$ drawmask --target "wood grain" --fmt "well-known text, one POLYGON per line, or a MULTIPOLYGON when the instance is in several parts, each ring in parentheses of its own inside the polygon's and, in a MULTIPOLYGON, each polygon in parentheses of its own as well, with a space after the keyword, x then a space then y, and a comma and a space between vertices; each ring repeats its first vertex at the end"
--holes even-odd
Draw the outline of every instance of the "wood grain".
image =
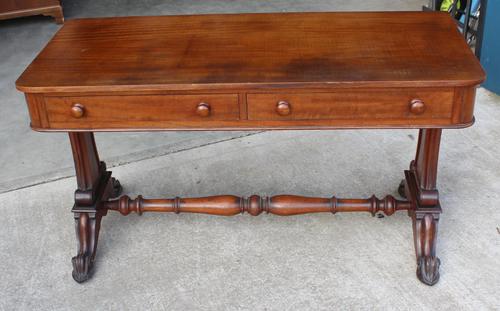
POLYGON ((280 195, 269 197, 263 197, 256 195, 248 197, 241 197, 229 195, 194 198, 152 199, 144 199, 140 196, 133 200, 125 196, 104 203, 103 208, 118 211, 125 216, 133 212, 140 214, 147 212, 199 213, 223 216, 233 216, 239 214, 247 213, 253 216, 257 216, 264 212, 281 216, 289 216, 313 213, 364 212, 369 212, 374 216, 380 212, 389 216, 400 210, 409 210, 411 205, 408 201, 397 200, 392 196, 388 195, 381 200, 374 196, 367 199, 345 199, 333 197, 328 198, 308 197, 292 195, 280 195))
POLYGON ((410 122, 429 118, 440 119, 450 119, 453 102, 453 90, 428 91, 417 89, 382 90, 378 89, 366 90, 348 90, 326 93, 303 93, 295 94, 287 93, 247 94, 248 118, 252 120, 305 120, 328 119, 403 119, 410 122), (425 103, 425 113, 415 114, 411 112, 411 102, 415 99, 419 99, 425 103), (276 106, 281 101, 285 101, 291 106, 291 112, 285 116, 276 112, 276 106))
POLYGON ((172 16, 77 19, 68 21, 43 50, 17 81, 17 87, 23 92, 69 92, 151 90, 180 90, 234 88, 266 88, 271 86, 308 87, 358 86, 369 87, 423 87, 476 85, 484 79, 484 72, 459 33, 453 20, 446 13, 432 12, 346 12, 342 13, 290 13, 172 16))
POLYGON ((202 123, 217 120, 239 120, 238 94, 220 94, 218 95, 166 95, 122 96, 50 97, 46 98, 45 102, 48 119, 52 127, 77 127, 81 126, 106 127, 119 127, 125 124, 156 124, 160 126, 167 121, 191 121, 202 123), (82 117, 74 117, 72 108, 76 105, 80 105, 83 112, 82 117), (197 108, 203 103, 209 106, 209 112, 205 115, 200 115, 197 108))

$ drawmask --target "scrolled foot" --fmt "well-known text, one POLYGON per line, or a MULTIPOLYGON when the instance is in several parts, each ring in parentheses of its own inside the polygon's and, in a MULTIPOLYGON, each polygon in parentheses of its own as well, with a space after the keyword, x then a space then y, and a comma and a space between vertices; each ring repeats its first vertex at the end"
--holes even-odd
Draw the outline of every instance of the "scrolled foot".
POLYGON ((112 189, 110 197, 112 198, 116 198, 120 196, 121 194, 123 189, 118 179, 112 177, 112 189))
POLYGON ((421 256, 417 262, 417 268, 416 273, 419 280, 423 283, 430 286, 435 285, 439 280, 440 276, 439 272, 440 262, 440 258, 433 256, 421 256))
POLYGON ((400 183, 398 188, 398 192, 399 194, 402 198, 406 198, 405 187, 405 180, 403 179, 400 183))
POLYGON ((431 286, 437 283, 440 277, 439 273, 440 261, 436 254, 436 241, 440 209, 434 209, 434 213, 430 212, 429 208, 423 212, 424 208, 422 208, 413 212, 413 220, 414 236, 417 264, 416 274, 419 280, 425 284, 431 286))
POLYGON ((86 281, 90 278, 91 274, 92 266, 92 261, 90 257, 88 256, 82 255, 80 254, 72 258, 73 270, 72 275, 74 280, 79 283, 82 283, 86 281))
POLYGON ((72 276, 76 282, 81 283, 89 279, 91 275, 94 264, 101 220, 102 216, 100 212, 95 213, 77 212, 75 215, 75 226, 78 244, 78 251, 76 256, 72 258, 73 271, 72 276))

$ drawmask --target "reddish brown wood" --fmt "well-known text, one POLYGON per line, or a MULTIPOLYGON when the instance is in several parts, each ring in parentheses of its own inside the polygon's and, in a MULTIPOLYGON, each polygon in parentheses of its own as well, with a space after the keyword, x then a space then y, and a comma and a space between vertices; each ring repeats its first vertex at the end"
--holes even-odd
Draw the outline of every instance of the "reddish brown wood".
POLYGON ((414 114, 419 115, 425 112, 426 107, 424 102, 420 99, 413 99, 410 103, 410 112, 414 114))
POLYGON ((378 89, 361 90, 346 89, 327 93, 261 93, 252 93, 247 95, 248 109, 248 119, 253 120, 283 120, 286 115, 288 120, 294 120, 351 119, 355 122, 361 120, 382 120, 395 123, 394 119, 403 121, 407 124, 417 124, 426 122, 430 119, 437 121, 450 120, 453 102, 453 90, 418 90, 410 89, 382 90, 378 89), (425 114, 423 110, 419 114, 415 112, 412 104, 415 97, 421 98, 426 101, 428 108, 425 114), (287 113, 276 113, 276 103, 281 104, 281 110, 287 108, 287 113), (294 108, 290 114, 290 107, 294 108))
POLYGON ((15 83, 25 93, 43 93, 47 109, 38 101, 32 103, 49 122, 32 122, 36 130, 90 130, 95 131, 120 130, 237 129, 391 128, 464 127, 473 123, 473 96, 467 96, 484 77, 481 67, 460 36, 452 19, 447 14, 410 12, 368 12, 364 13, 294 13, 143 17, 71 20, 63 27, 15 83), (85 120, 70 119, 65 106, 76 100, 81 101, 89 111, 85 120), (202 124, 194 106, 202 102, 210 104, 210 113, 202 124), (425 110, 412 113, 410 103, 414 98, 425 102, 425 110), (195 103, 189 103, 178 96, 196 96, 195 103), (275 108, 279 101, 288 101, 289 107, 275 108), (432 52, 427 48, 430 43, 433 47, 432 52))
POLYGON ((439 260, 436 255, 436 240, 440 209, 436 180, 441 129, 466 127, 473 123, 475 88, 485 77, 483 70, 457 30, 454 22, 446 13, 392 12, 367 12, 363 13, 288 13, 106 18, 71 20, 59 31, 16 82, 17 88, 25 93, 33 129, 43 131, 77 131, 70 134, 78 183, 74 209, 79 248, 73 260, 75 280, 80 282, 88 279, 94 261, 101 218, 110 209, 123 213, 154 211, 204 213, 219 215, 232 215, 245 212, 255 215, 265 212, 281 215, 292 215, 316 212, 382 212, 389 215, 398 210, 408 210, 413 222, 418 278, 430 286, 439 280, 439 260), (118 194, 120 185, 99 161, 92 131, 176 130, 337 129, 343 128, 420 128, 416 155, 399 190, 408 200, 397 200, 392 197, 360 199, 315 198, 284 195, 267 198, 226 196, 182 199, 131 199, 126 196, 116 200, 108 200, 118 194))
POLYGON ((390 215, 399 210, 409 210, 410 202, 398 200, 389 195, 382 199, 378 199, 374 196, 368 199, 342 199, 334 197, 326 198, 305 197, 292 195, 281 195, 270 197, 262 197, 255 195, 248 197, 241 197, 229 195, 198 198, 150 199, 144 199, 140 196, 133 200, 126 196, 106 202, 104 208, 117 211, 124 215, 134 212, 140 214, 148 212, 200 213, 223 216, 231 216, 246 212, 253 216, 257 216, 263 212, 283 216, 287 216, 311 213, 329 212, 334 214, 338 212, 369 212, 373 215, 379 212, 390 215))
POLYGON ((424 283, 428 285, 434 285, 439 281, 440 273, 439 275, 440 260, 436 255, 436 245, 439 216, 442 210, 438 209, 433 211, 428 210, 424 211, 420 210, 416 211, 413 217, 413 225, 415 244, 417 263, 417 277, 424 283))
POLYGON ((23 92, 68 92, 154 90, 218 89, 222 85, 237 86, 241 88, 279 86, 284 87, 320 86, 329 88, 341 85, 371 87, 448 87, 478 85, 484 78, 484 72, 459 33, 453 20, 448 14, 436 12, 341 12, 337 13, 281 13, 99 18, 95 19, 74 19, 67 22, 16 83, 23 92), (69 69, 79 74, 67 75, 69 69))
POLYGON ((41 15, 50 16, 55 19, 56 23, 61 24, 64 22, 64 18, 62 8, 59 0, 2 0, 0 3, 0 20, 34 15, 41 15))
POLYGON ((82 104, 78 103, 75 103, 71 108, 71 115, 75 118, 79 118, 83 117, 85 112, 85 108, 82 104))
POLYGON ((46 97, 45 102, 45 109, 50 127, 55 128, 62 128, 71 127, 76 128, 95 127, 119 128, 126 124, 132 126, 155 125, 161 127, 169 126, 190 122, 199 126, 205 122, 208 126, 218 120, 239 120, 238 94, 199 94, 197 95, 171 95, 113 96, 62 97, 46 97), (79 108, 75 114, 75 106, 79 108))
POLYGON ((72 275, 75 281, 79 283, 86 281, 91 275, 94 263, 101 220, 103 215, 101 213, 83 212, 81 213, 74 213, 75 219, 75 230, 78 244, 77 255, 72 258, 73 271, 72 275))
POLYGON ((46 116, 45 105, 45 101, 43 95, 39 94, 25 94, 31 121, 30 126, 33 128, 48 128, 49 124, 46 116))
POLYGON ((203 117, 207 117, 209 116, 211 112, 211 108, 209 104, 205 103, 201 103, 197 105, 196 112, 199 116, 203 117))
POLYGON ((119 182, 111 177, 111 173, 106 171, 106 167, 104 163, 99 161, 93 133, 70 133, 69 135, 74 158, 77 182, 78 187, 75 193, 75 204, 73 208, 75 220, 75 228, 78 244, 77 255, 72 258, 73 270, 73 278, 78 282, 84 282, 90 277, 95 257, 101 220, 106 214, 107 210, 101 208, 102 202, 119 195, 121 188, 119 182))
POLYGON ((417 262, 417 277, 424 283, 428 285, 434 285, 439 279, 439 269, 440 261, 436 254, 436 247, 438 223, 441 210, 439 200, 439 196, 436 186, 439 148, 441 133, 441 129, 434 129, 430 130, 420 130, 415 160, 410 166, 410 170, 405 172, 406 178, 405 188, 406 192, 406 196, 413 205, 408 214, 412 217, 413 225, 414 239, 417 262))
MULTIPOLYGON (((114 129, 136 130, 169 129, 254 129, 263 128, 276 129, 299 128, 390 127, 412 127, 435 126, 450 127, 455 98, 453 89, 438 91, 427 89, 414 90, 408 89, 387 90, 373 89, 360 90, 354 89, 345 89, 327 93, 314 91, 307 93, 252 93, 246 95, 247 114, 242 120, 237 94, 158 95, 96 96, 51 96, 32 103, 40 113, 32 118, 37 121, 43 116, 47 123, 37 122, 36 130, 42 127, 56 130, 65 129, 109 130, 114 129), (411 102, 416 97, 425 100, 425 110, 417 113, 411 109, 411 102), (76 104, 84 106, 85 116, 77 118, 70 112, 76 104), (201 102, 209 105, 208 114, 201 114, 198 110, 201 102)), ((457 101, 461 106, 463 101, 457 101)))
POLYGON ((78 188, 75 193, 75 201, 81 205, 90 205, 94 203, 96 199, 97 186, 105 168, 104 163, 99 161, 98 155, 93 134, 91 133, 69 133, 70 140, 74 159, 78 188))
POLYGON ((439 150, 440 140, 442 131, 439 129, 427 129, 423 130, 420 130, 416 155, 415 160, 412 165, 418 180, 419 189, 418 190, 418 199, 420 204, 425 205, 434 205, 438 204, 438 193, 436 189, 437 174, 439 150))
POLYGON ((277 103, 276 110, 277 114, 278 114, 281 116, 286 116, 290 114, 291 112, 291 106, 288 102, 284 101, 280 101, 277 103))

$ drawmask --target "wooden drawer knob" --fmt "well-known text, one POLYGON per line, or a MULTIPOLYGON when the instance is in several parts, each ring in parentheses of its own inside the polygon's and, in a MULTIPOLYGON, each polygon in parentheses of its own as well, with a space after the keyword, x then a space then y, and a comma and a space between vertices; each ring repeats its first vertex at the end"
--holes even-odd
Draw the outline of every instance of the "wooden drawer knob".
POLYGON ((422 114, 425 110, 425 105, 423 101, 419 99, 413 99, 410 103, 410 112, 413 114, 418 115, 422 114))
POLYGON ((83 105, 79 103, 77 103, 73 105, 71 109, 71 115, 75 118, 79 118, 83 117, 85 113, 85 109, 83 105))
POLYGON ((291 106, 288 102, 284 101, 280 101, 277 103, 276 110, 276 111, 279 115, 284 116, 289 115, 291 112, 291 106))
POLYGON ((202 102, 203 103, 198 104, 197 109, 196 107, 196 112, 199 116, 204 117, 208 117, 210 114, 210 105, 202 102))

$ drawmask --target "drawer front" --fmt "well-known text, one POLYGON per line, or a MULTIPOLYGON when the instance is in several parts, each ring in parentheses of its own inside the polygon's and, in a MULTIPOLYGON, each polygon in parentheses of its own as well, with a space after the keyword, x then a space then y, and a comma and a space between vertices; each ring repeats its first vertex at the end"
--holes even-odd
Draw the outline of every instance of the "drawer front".
POLYGON ((442 91, 403 90, 399 89, 394 91, 386 90, 349 90, 326 93, 283 93, 247 94, 248 116, 250 120, 339 120, 343 119, 350 120, 370 120, 385 119, 408 120, 409 122, 430 119, 450 120, 452 113, 454 91, 452 89, 442 91))
POLYGON ((238 94, 216 94, 212 95, 152 95, 130 96, 99 96, 77 97, 47 97, 44 102, 50 128, 81 128, 92 127, 97 128, 130 127, 157 127, 166 121, 171 121, 180 124, 184 122, 205 122, 225 120, 239 120, 239 114, 238 94))

